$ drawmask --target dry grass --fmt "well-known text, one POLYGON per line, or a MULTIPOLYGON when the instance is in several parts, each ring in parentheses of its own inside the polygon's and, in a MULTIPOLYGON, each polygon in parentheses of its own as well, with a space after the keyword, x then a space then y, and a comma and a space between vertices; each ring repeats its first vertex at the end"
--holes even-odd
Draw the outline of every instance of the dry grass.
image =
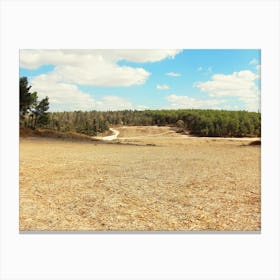
POLYGON ((238 141, 181 136, 168 128, 142 127, 121 127, 120 139, 114 140, 124 145, 106 144, 95 142, 85 142, 56 140, 45 138, 25 138, 20 140, 20 230, 161 230, 260 230, 261 222, 260 195, 260 146, 249 146, 250 141, 238 141), (126 145, 125 143, 136 144, 142 145, 126 145))
MULTIPOLYGON (((98 140, 91 136, 75 132, 61 132, 48 129, 41 128, 34 130, 27 128, 20 128, 20 136, 21 138, 34 137, 46 137, 50 139, 56 139, 58 138, 68 140, 77 140, 82 141, 80 140, 93 141, 98 141, 98 140)), ((110 134, 110 132, 107 133, 110 134)))

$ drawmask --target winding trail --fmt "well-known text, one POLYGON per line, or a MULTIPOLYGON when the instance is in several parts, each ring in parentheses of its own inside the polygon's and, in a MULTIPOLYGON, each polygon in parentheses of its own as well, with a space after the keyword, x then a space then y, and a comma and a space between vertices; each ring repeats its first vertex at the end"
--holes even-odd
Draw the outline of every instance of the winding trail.
MULTIPOLYGON (((251 137, 253 138, 245 137, 238 138, 232 137, 201 137, 189 135, 175 135, 179 138, 197 138, 215 140, 220 140, 239 141, 254 141, 262 139, 259 137, 251 137)), ((144 137, 147 138, 147 137, 150 138, 160 136, 167 136, 167 137, 172 134, 177 134, 173 131, 168 131, 166 132, 149 135, 147 135, 141 136, 143 135, 122 137, 119 139, 140 139, 144 137)), ((109 129, 112 133, 112 135, 101 137, 102 136, 97 137, 93 137, 96 139, 106 141, 111 141, 117 139, 120 133, 121 132, 115 129, 111 128, 109 129)))
POLYGON ((111 141, 117 139, 118 136, 120 132, 118 130, 111 128, 108 130, 112 131, 113 134, 108 136, 100 137, 96 137, 94 138, 102 140, 107 141, 111 141))

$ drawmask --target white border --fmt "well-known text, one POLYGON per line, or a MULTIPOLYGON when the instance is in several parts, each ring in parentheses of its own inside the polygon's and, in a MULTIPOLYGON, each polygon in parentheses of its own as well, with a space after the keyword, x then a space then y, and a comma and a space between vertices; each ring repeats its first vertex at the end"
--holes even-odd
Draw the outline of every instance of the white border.
POLYGON ((279 2, 267 0, 259 1, 117 1, 13 1, 1 1, 1 190, 1 245, 0 279, 210 279, 279 279, 279 220, 279 118, 279 2), (98 234, 94 235, 86 234, 36 235, 18 234, 18 105, 18 57, 18 48, 148 48, 253 48, 262 50, 262 182, 262 234, 212 234, 184 235, 98 234))

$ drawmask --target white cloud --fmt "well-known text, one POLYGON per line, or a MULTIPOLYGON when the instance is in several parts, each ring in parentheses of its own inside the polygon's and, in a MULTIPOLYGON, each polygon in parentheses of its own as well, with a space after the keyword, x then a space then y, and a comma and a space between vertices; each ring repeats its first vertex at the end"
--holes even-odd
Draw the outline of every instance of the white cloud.
POLYGON ((67 104, 66 108, 67 107, 71 108, 74 110, 92 110, 96 106, 96 102, 90 95, 80 91, 76 85, 66 83, 58 81, 54 74, 44 74, 36 77, 31 80, 32 90, 38 92, 39 99, 48 96, 50 101, 51 105, 53 104, 55 108, 64 105, 62 104, 67 104))
POLYGON ((211 81, 201 82, 195 83, 194 86, 199 88, 202 91, 208 93, 212 97, 217 97, 230 96, 237 97, 246 104, 246 110, 253 111, 258 111, 260 104, 260 92, 255 82, 260 76, 248 70, 244 70, 239 72, 235 72, 229 75, 219 74, 213 75, 211 81))
POLYGON ((31 80, 32 87, 32 91, 37 91, 39 99, 43 98, 48 95, 50 103, 50 111, 62 111, 85 110, 98 110, 102 111, 111 110, 115 110, 132 109, 132 103, 126 99, 115 96, 106 96, 99 100, 94 99, 91 95, 86 93, 82 91, 75 85, 62 82, 58 81, 55 74, 48 75, 44 74, 36 77, 31 80))
MULTIPOLYGON (((167 50, 161 49, 163 50, 152 50, 154 49, 149 50, 145 49, 147 50, 114 50, 116 54, 116 57, 120 57, 121 59, 136 62, 142 62, 140 63, 147 62, 153 62, 160 61, 164 59, 169 58, 173 59, 177 54, 181 52, 181 50, 171 49, 167 50)), ((108 51, 111 52, 111 50, 108 51)))
POLYGON ((91 55, 86 52, 83 54, 76 53, 75 51, 71 52, 55 51, 39 51, 33 55, 31 50, 31 53, 27 52, 28 53, 23 52, 21 55, 21 67, 30 68, 36 68, 45 64, 51 64, 55 65, 55 70, 50 73, 56 75, 57 79, 66 83, 74 83, 84 85, 109 86, 123 86, 140 85, 144 83, 149 76, 151 74, 142 68, 136 68, 124 66, 120 66, 116 64, 116 61, 113 61, 108 58, 101 55, 91 55))
POLYGON ((230 105, 224 105, 222 109, 227 110, 235 111, 239 111, 240 109, 241 108, 237 105, 233 105, 229 104, 230 105))
POLYGON ((85 63, 87 59, 94 58, 100 62, 105 61, 116 62, 121 60, 125 60, 133 62, 153 62, 160 61, 167 58, 174 58, 182 50, 170 49, 154 50, 144 49, 140 50, 134 49, 123 49, 119 50, 115 49, 92 49, 94 50, 80 49, 74 50, 68 49, 54 50, 20 50, 20 66, 24 68, 30 69, 34 69, 46 64, 62 65, 64 64, 69 65, 80 65, 85 63))
POLYGON ((178 50, 20 50, 20 67, 28 69, 35 69, 43 65, 50 64, 55 66, 54 73, 58 76, 61 81, 68 83, 74 83, 84 85, 109 86, 125 86, 140 85, 145 83, 150 74, 149 72, 142 68, 138 68, 118 65, 118 61, 147 62, 153 62, 160 61, 166 58, 172 58, 181 51, 178 50))
POLYGON ((261 70, 261 65, 257 65, 256 68, 256 69, 259 73, 261 70))
POLYGON ((170 104, 171 108, 178 109, 220 109, 219 105, 223 104, 227 101, 223 100, 206 100, 198 99, 187 96, 180 96, 173 94, 168 96, 167 95, 166 99, 170 104))
POLYGON ((131 102, 123 98, 116 96, 104 96, 99 102, 99 106, 97 106, 97 110, 103 111, 110 110, 119 110, 132 109, 133 107, 131 102))
POLYGON ((168 90, 169 88, 169 86, 164 84, 162 85, 157 85, 156 89, 157 88, 159 90, 168 90))
POLYGON ((30 81, 33 90, 38 92, 40 98, 49 96, 51 105, 50 110, 115 110, 130 109, 133 107, 130 101, 114 96, 107 96, 100 100, 95 100, 91 95, 80 90, 77 85, 107 86, 105 87, 116 86, 125 87, 144 84, 150 75, 145 69, 138 67, 124 66, 125 62, 120 65, 117 63, 121 61, 142 62, 155 62, 168 58, 172 59, 181 50, 20 50, 20 67, 27 69, 36 69, 41 66, 46 65, 54 65, 54 70, 45 74, 33 77, 30 81))
POLYGON ((249 63, 249 65, 255 65, 259 63, 257 59, 255 58, 253 58, 249 63))
POLYGON ((197 68, 197 72, 198 70, 199 72, 203 70, 203 68, 201 66, 197 68))
POLYGON ((142 111, 148 109, 148 107, 144 105, 138 105, 138 107, 137 105, 135 109, 139 111, 142 111))
POLYGON ((174 77, 178 77, 182 75, 179 73, 173 72, 169 72, 165 74, 168 76, 174 77))

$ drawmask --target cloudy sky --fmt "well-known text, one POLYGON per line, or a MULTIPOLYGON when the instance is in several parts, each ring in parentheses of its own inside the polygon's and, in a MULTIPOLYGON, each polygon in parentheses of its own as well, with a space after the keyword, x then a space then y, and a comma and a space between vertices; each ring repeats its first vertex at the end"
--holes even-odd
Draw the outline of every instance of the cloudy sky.
POLYGON ((40 98, 48 96, 50 103, 50 111, 95 110, 152 109, 180 109, 185 108, 260 111, 260 50, 163 50, 20 50, 20 76, 26 76, 32 86, 32 91, 37 91, 40 98))

